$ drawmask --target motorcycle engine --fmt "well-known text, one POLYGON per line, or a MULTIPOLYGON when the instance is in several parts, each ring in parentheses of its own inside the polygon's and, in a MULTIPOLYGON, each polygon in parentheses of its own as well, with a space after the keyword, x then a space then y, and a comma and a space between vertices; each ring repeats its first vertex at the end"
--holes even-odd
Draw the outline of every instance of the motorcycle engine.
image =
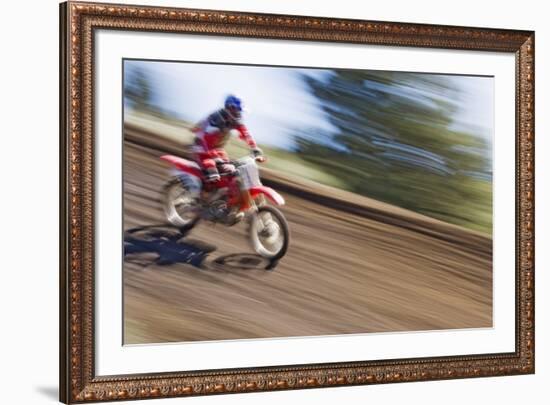
POLYGON ((225 200, 219 199, 221 200, 216 200, 212 202, 208 205, 208 210, 207 208, 208 215, 211 219, 211 220, 224 222, 229 215, 231 210, 229 208, 225 200))

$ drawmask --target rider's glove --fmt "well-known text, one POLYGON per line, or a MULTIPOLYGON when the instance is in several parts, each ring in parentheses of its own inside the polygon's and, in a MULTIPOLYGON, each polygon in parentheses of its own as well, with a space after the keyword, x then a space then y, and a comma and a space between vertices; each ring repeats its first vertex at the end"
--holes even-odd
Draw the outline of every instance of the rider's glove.
POLYGON ((263 155, 263 153, 261 149, 257 147, 256 147, 252 149, 252 154, 253 152, 254 157, 258 157, 263 155))

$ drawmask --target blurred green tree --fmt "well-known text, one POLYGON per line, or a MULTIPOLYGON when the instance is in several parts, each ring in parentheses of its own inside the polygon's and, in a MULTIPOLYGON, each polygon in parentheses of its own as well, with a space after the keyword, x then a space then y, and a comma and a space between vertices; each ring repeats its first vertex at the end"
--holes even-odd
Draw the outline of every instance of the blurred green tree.
POLYGON ((296 135, 298 153, 307 161, 342 179, 349 190, 449 222, 490 233, 492 228, 492 166, 489 142, 481 135, 453 128, 453 123, 460 91, 447 76, 396 72, 379 72, 352 70, 334 70, 326 77, 303 75, 303 79, 310 91, 319 101, 323 110, 336 132, 319 136, 307 130, 296 135))

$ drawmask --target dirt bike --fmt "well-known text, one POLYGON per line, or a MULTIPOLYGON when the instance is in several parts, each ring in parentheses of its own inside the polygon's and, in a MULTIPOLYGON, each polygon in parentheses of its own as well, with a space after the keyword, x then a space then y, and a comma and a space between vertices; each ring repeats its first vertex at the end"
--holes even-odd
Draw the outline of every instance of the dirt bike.
POLYGON ((263 157, 246 157, 228 162, 224 162, 224 171, 220 170, 220 179, 215 182, 207 181, 205 173, 197 163, 174 155, 162 155, 161 159, 171 164, 175 170, 172 178, 164 187, 163 209, 167 220, 183 232, 189 231, 201 220, 232 226, 244 220, 248 220, 250 241, 255 252, 266 259, 277 261, 285 255, 289 244, 289 228, 283 213, 273 206, 267 204, 267 201, 280 206, 285 204, 284 198, 273 189, 261 184, 257 162, 263 161, 263 157), (242 210, 243 205, 248 209, 242 210))

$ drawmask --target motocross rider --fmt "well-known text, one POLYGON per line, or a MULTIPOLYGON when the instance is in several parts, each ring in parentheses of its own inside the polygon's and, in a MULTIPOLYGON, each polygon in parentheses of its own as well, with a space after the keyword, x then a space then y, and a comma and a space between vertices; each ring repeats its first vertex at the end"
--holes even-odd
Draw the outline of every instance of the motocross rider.
POLYGON ((230 95, 225 98, 224 107, 212 113, 205 119, 199 122, 192 130, 196 135, 194 147, 195 157, 205 172, 207 181, 214 182, 220 180, 220 173, 233 172, 235 169, 233 165, 229 164, 229 158, 225 150, 223 149, 232 131, 236 130, 240 139, 246 142, 252 150, 255 157, 262 156, 262 152, 242 121, 242 100, 238 97, 234 95, 230 95))
MULTIPOLYGON (((220 180, 220 169, 222 173, 231 173, 235 171, 235 167, 231 164, 228 156, 225 150, 223 149, 233 131, 237 132, 240 139, 246 142, 251 149, 255 157, 264 162, 263 154, 261 150, 257 145, 255 141, 242 121, 242 114, 243 108, 241 99, 234 95, 228 95, 224 102, 224 108, 218 110, 212 113, 205 119, 199 122, 192 130, 196 134, 195 143, 193 148, 196 159, 202 168, 206 173, 206 181, 211 182, 216 182, 220 180)), ((251 206, 250 196, 245 190, 241 190, 241 204, 238 212, 235 216, 235 221, 242 219, 246 210, 251 206)))

